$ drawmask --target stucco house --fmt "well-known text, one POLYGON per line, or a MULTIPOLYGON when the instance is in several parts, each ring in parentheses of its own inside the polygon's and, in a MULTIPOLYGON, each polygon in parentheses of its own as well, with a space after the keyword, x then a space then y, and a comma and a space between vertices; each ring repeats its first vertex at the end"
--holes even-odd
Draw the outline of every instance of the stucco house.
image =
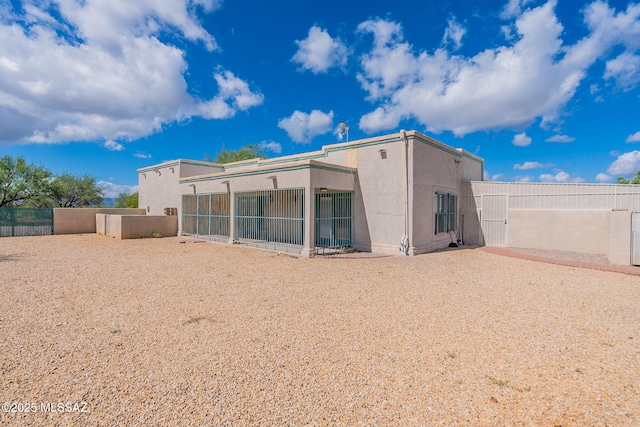
POLYGON ((416 131, 401 131, 394 134, 325 146, 318 151, 269 159, 255 159, 225 164, 179 159, 139 169, 139 206, 152 215, 177 215, 179 234, 231 244, 245 244, 263 248, 293 252, 304 256, 347 249, 387 254, 392 253, 420 254, 445 247, 463 231, 464 217, 459 208, 459 199, 464 183, 483 180, 484 160, 461 149, 452 148, 416 131))

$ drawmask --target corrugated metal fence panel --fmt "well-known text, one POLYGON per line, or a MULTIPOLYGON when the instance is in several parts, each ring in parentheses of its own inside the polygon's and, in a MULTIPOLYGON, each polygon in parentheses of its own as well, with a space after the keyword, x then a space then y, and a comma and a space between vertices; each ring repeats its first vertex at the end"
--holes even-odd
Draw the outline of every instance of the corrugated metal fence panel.
POLYGON ((615 195, 615 204, 617 209, 626 209, 633 212, 640 212, 640 185, 617 185, 616 187, 617 191, 615 195))
POLYGON ((485 244, 489 246, 507 246, 507 229, 509 201, 508 195, 504 194, 487 194, 482 196, 481 226, 484 237, 485 244))
POLYGON ((561 210, 600 210, 627 209, 631 211, 640 211, 640 186, 634 185, 604 184, 592 184, 570 183, 564 184, 542 183, 507 183, 479 181, 471 183, 471 189, 476 203, 479 197, 489 194, 506 194, 509 198, 509 209, 516 210, 534 210, 538 209, 561 210))
POLYGON ((632 215, 632 264, 640 267, 640 212, 634 212, 632 215))
POLYGON ((235 233, 234 237, 238 242, 264 248, 301 251, 304 243, 304 189, 298 188, 243 192, 235 193, 235 233))
POLYGON ((0 208, 0 237, 52 235, 54 231, 53 226, 53 216, 54 210, 51 208, 0 208))

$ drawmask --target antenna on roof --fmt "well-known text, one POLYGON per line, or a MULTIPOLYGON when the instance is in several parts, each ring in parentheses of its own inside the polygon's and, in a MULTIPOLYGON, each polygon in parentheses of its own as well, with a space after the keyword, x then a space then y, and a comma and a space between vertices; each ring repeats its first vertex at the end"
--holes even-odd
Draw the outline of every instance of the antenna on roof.
POLYGON ((338 129, 337 133, 339 138, 341 142, 346 134, 346 142, 350 141, 349 140, 349 127, 346 123, 341 121, 338 125, 338 129))

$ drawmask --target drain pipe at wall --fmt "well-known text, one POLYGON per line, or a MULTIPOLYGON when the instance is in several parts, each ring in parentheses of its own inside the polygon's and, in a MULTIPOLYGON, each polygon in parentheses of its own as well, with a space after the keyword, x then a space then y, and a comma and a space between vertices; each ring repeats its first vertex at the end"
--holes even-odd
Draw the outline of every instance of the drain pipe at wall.
POLYGON ((409 200, 408 202, 409 194, 408 148, 408 140, 404 129, 400 131, 400 138, 402 143, 403 151, 404 169, 403 167, 404 189, 404 218, 405 222, 404 227, 404 234, 401 240, 399 250, 408 256, 409 246, 409 200))

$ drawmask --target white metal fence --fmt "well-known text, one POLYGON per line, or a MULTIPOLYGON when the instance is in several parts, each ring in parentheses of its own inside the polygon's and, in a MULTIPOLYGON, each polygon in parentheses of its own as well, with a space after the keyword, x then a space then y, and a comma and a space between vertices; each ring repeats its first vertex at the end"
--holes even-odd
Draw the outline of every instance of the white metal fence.
POLYGON ((507 246, 508 222, 509 199, 507 195, 499 194, 488 194, 482 196, 482 204, 483 208, 481 218, 481 225, 484 236, 485 244, 491 246, 507 246))
POLYGON ((564 184, 542 183, 509 183, 482 181, 474 181, 463 185, 462 193, 464 200, 462 205, 468 209, 474 207, 482 210, 482 195, 500 194, 508 196, 508 209, 513 210, 601 210, 626 209, 632 211, 640 211, 640 186, 636 185, 610 184, 586 184, 574 183, 564 184))
MULTIPOLYGON (((478 212, 482 236, 485 244, 493 246, 503 246, 507 244, 509 215, 509 211, 526 210, 572 210, 595 211, 627 210, 631 212, 640 212, 640 185, 608 184, 589 184, 571 183, 567 184, 541 183, 511 183, 476 181, 463 183, 461 190, 461 209, 467 214, 478 212)), ((634 213, 633 233, 635 253, 638 258, 636 262, 640 263, 640 230, 640 218, 634 213)))

